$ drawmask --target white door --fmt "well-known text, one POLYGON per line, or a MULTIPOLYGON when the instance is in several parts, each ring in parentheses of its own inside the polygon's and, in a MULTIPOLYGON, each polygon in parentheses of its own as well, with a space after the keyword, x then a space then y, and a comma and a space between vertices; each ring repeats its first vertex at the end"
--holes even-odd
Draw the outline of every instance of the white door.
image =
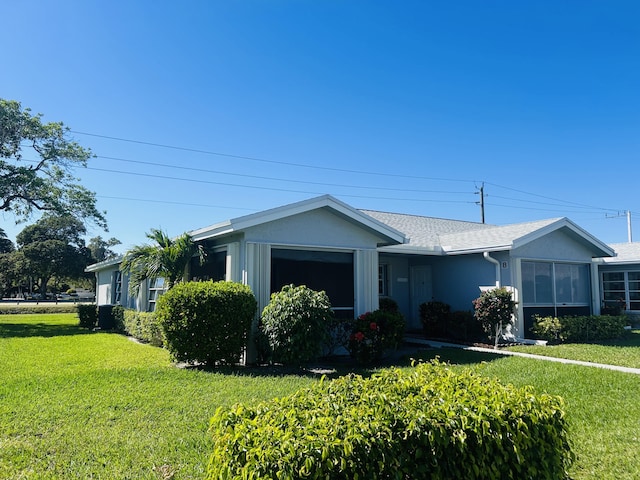
POLYGON ((433 296, 432 273, 431 266, 425 265, 427 266, 417 266, 411 267, 410 273, 411 295, 412 318, 409 327, 417 329, 422 328, 419 315, 419 305, 426 302, 433 300, 433 296))

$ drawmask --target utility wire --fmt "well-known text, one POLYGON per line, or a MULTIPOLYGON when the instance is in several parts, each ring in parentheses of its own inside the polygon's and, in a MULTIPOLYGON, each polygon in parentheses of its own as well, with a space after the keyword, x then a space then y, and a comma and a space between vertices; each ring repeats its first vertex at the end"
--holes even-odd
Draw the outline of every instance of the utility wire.
POLYGON ((387 177, 414 179, 443 181, 467 183, 477 183, 477 181, 446 178, 432 177, 378 172, 330 167, 291 162, 272 160, 255 157, 245 156, 184 147, 143 141, 103 135, 85 132, 70 130, 71 133, 118 141, 138 144, 189 152, 253 161, 274 164, 329 171, 387 177))
POLYGON ((469 191, 455 191, 396 188, 368 186, 330 183, 288 179, 273 177, 228 172, 199 168, 174 165, 156 162, 144 161, 97 155, 96 158, 146 165, 170 168, 181 170, 232 176, 264 180, 303 184, 323 186, 351 188, 374 190, 394 191, 418 193, 432 193, 455 194, 469 194, 469 191))
MULTIPOLYGON (((182 178, 169 176, 145 173, 122 171, 92 167, 82 167, 89 170, 106 172, 160 179, 169 180, 175 180, 196 183, 209 184, 234 187, 245 188, 293 193, 297 193, 317 195, 321 195, 327 192, 305 191, 253 185, 246 185, 212 181, 208 180, 182 178)), ((382 197, 378 196, 377 197, 347 194, 339 194, 343 197, 373 199, 391 200, 398 201, 411 201, 437 203, 469 203, 473 205, 474 201, 446 200, 420 199, 382 197)))

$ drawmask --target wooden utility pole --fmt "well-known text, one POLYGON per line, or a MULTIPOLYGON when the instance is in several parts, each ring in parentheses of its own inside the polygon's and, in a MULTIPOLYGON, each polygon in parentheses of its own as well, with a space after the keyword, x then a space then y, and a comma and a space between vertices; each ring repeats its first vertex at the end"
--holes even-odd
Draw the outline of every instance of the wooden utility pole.
POLYGON ((484 193, 484 182, 483 182, 479 189, 479 191, 475 194, 479 194, 480 198, 479 202, 475 202, 480 206, 481 214, 481 223, 484 224, 485 222, 485 214, 484 193))

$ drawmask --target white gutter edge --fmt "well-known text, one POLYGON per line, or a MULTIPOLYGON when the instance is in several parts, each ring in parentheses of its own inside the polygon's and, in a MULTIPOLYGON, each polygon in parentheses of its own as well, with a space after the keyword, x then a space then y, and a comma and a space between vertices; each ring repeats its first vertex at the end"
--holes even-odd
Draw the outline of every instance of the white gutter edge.
POLYGON ((496 287, 500 288, 501 284, 500 273, 500 264, 497 260, 490 256, 489 252, 484 250, 483 255, 484 259, 495 265, 495 269, 496 287))

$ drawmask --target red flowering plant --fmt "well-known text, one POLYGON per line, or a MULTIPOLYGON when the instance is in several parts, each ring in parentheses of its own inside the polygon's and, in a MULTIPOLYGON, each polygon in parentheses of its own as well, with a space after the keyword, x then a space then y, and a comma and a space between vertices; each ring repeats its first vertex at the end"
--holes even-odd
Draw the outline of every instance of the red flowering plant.
POLYGON ((348 349, 351 355, 360 363, 371 363, 381 358, 390 349, 395 349, 402 341, 405 323, 403 316, 398 312, 394 312, 379 310, 372 312, 368 312, 361 315, 355 320, 354 328, 349 338, 348 349))

